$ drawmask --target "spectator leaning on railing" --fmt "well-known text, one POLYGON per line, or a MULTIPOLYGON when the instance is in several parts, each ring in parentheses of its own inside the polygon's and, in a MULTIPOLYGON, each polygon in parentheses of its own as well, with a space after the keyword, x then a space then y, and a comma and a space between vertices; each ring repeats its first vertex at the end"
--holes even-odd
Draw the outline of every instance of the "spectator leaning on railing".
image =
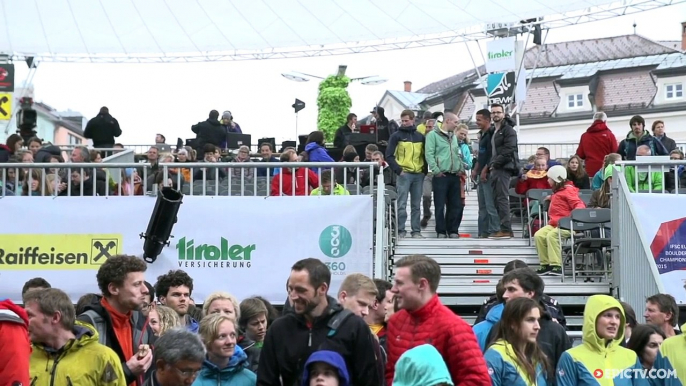
MULTIPOLYGON (((271 183, 271 196, 289 196, 293 195, 300 196, 308 196, 311 190, 319 187, 319 181, 317 175, 311 170, 307 168, 297 168, 283 167, 280 174, 273 176, 271 183), (295 179, 293 176, 295 173, 295 179)), ((280 159, 281 162, 296 162, 298 157, 294 150, 290 149, 282 153, 280 159)))
MULTIPOLYGON (((625 167, 625 173, 626 181, 630 191, 634 193, 642 191, 650 191, 658 193, 662 191, 663 187, 663 174, 661 171, 659 166, 653 167, 650 172, 637 172, 637 166, 629 165, 625 167)), ((640 160, 640 156, 651 156, 651 150, 649 146, 645 145, 640 145, 636 151, 636 160, 640 160)), ((639 167, 640 168, 648 168, 648 166, 639 167)))

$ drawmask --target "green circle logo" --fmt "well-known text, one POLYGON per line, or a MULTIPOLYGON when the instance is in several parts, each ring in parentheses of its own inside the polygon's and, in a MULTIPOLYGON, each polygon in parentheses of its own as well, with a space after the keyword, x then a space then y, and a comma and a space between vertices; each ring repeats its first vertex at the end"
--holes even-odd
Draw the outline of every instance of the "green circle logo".
POLYGON ((340 225, 330 225, 321 232, 319 239, 319 245, 322 253, 331 258, 340 258, 346 255, 350 250, 352 246, 352 236, 348 229, 340 225))

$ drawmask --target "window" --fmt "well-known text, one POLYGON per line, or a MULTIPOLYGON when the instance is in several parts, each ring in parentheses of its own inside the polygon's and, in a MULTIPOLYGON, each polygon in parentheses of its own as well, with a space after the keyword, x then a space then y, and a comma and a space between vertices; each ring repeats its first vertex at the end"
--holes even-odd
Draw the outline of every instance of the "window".
POLYGON ((683 84, 681 83, 678 83, 674 84, 666 84, 665 87, 665 99, 679 99, 683 97, 683 84))
POLYGON ((82 142, 81 138, 75 136, 71 134, 68 134, 69 145, 80 145, 82 142))
POLYGON ((583 107, 584 103, 583 102, 583 94, 571 94, 573 95, 568 95, 567 98, 568 108, 572 109, 579 108, 583 107))

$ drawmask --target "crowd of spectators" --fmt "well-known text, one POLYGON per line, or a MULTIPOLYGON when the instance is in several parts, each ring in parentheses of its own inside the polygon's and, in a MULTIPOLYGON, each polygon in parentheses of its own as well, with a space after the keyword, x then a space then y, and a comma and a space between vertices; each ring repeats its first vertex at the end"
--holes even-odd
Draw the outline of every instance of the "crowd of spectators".
POLYGON ((331 271, 321 260, 309 258, 294 262, 288 275, 283 306, 256 295, 240 300, 227 291, 230 284, 208 295, 200 305, 193 300, 195 279, 182 270, 172 270, 148 283, 147 264, 135 256, 115 255, 100 266, 94 279, 99 292, 83 294, 75 305, 63 289, 53 288, 46 278, 31 278, 22 289, 22 306, 8 300, 0 301, 0 379, 6 384, 95 386, 104 385, 175 386, 180 385, 261 386, 340 385, 399 386, 494 385, 513 384, 562 385, 595 384, 586 381, 600 369, 616 382, 619 376, 632 380, 631 384, 678 385, 685 382, 686 362, 677 359, 686 351, 686 343, 678 325, 678 307, 672 295, 659 294, 647 297, 644 315, 647 324, 638 324, 633 308, 607 295, 592 295, 585 304, 582 340, 574 348, 568 336, 564 315, 556 300, 545 294, 545 282, 521 260, 510 261, 497 285, 495 295, 485 301, 480 318, 473 327, 441 303, 437 293, 442 271, 437 261, 423 255, 409 255, 397 260, 393 282, 370 278, 360 273, 348 274, 337 289, 331 289, 331 271))

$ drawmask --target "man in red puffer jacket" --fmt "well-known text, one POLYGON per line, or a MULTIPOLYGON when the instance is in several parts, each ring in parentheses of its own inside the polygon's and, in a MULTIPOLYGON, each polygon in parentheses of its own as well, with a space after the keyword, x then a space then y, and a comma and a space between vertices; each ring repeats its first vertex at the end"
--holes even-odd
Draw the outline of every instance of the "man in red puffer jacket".
POLYGON ((611 153, 617 153, 618 147, 618 143, 615 136, 606 125, 607 115, 603 112, 598 112, 594 114, 594 122, 581 137, 579 145, 576 154, 585 161, 585 168, 589 176, 594 176, 603 166, 605 156, 611 153))
POLYGON ((457 386, 491 386, 491 381, 484 358, 472 329, 467 323, 440 302, 437 291, 441 275, 440 267, 436 261, 424 255, 409 255, 396 262, 395 281, 391 290, 395 294, 400 310, 391 317, 387 325, 387 333, 388 359, 386 367, 386 384, 392 386, 396 362, 404 352, 419 345, 430 344, 437 349, 448 367, 453 383, 457 386))
POLYGON ((0 301, 0 348, 0 383, 3 385, 20 385, 29 386, 29 361, 31 353, 31 344, 29 340, 28 329, 28 317, 25 310, 8 299, 0 301))
MULTIPOLYGON (((318 176, 313 171, 307 168, 295 168, 295 186, 293 186, 293 168, 282 167, 280 173, 273 177, 271 183, 271 196, 307 196, 311 191, 319 186, 318 176)), ((294 150, 290 149, 282 153, 280 157, 280 162, 297 162, 297 155, 294 150)))

